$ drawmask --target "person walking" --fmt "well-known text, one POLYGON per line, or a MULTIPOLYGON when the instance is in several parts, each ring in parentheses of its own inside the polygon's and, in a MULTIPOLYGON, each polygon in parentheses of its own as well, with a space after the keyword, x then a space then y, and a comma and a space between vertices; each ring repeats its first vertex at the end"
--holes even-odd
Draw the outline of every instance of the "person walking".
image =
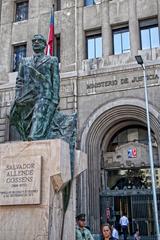
POLYGON ((127 217, 125 215, 127 214, 122 214, 121 218, 120 218, 119 222, 121 226, 123 234, 123 239, 126 240, 127 240, 127 231, 129 222, 127 217))
POLYGON ((81 213, 82 214, 77 215, 76 220, 77 224, 76 229, 76 240, 94 240, 92 235, 89 229, 85 227, 85 214, 81 213))
POLYGON ((139 229, 136 229, 136 231, 134 235, 134 240, 141 240, 139 229))
POLYGON ((112 236, 114 240, 119 240, 119 235, 117 230, 114 225, 113 223, 111 227, 112 227, 112 236))

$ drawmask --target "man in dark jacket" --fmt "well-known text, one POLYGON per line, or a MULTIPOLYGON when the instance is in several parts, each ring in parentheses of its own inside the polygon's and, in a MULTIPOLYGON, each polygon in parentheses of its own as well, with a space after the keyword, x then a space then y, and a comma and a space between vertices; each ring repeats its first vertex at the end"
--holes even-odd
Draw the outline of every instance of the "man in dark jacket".
POLYGON ((46 46, 46 41, 44 37, 40 34, 35 34, 32 40, 32 47, 35 54, 31 57, 23 58, 20 64, 16 84, 16 94, 14 104, 11 110, 10 119, 12 125, 15 125, 23 140, 38 140, 46 138, 51 121, 52 120, 56 109, 59 102, 59 94, 60 82, 58 64, 57 57, 48 56, 44 54, 44 50, 46 46))

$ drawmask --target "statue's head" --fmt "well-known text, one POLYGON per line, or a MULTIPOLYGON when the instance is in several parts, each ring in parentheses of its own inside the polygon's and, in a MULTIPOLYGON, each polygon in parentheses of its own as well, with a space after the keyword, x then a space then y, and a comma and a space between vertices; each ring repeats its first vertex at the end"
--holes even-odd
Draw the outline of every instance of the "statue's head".
POLYGON ((44 50, 46 46, 46 40, 43 35, 39 34, 37 34, 33 36, 32 43, 32 47, 34 52, 36 53, 40 53, 44 52, 44 50))

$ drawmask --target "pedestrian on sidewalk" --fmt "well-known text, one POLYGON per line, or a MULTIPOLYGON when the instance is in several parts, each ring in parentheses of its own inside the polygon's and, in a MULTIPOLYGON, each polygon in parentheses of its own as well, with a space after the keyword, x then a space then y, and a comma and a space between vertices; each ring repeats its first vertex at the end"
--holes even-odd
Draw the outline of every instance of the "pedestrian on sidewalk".
POLYGON ((85 227, 85 214, 81 213, 82 214, 77 215, 76 220, 77 225, 76 228, 76 240, 94 240, 92 235, 89 229, 85 227))
POLYGON ((114 240, 114 238, 112 236, 112 228, 110 224, 107 223, 103 225, 102 228, 102 240, 114 240))
POLYGON ((136 229, 136 231, 134 235, 134 240, 141 240, 139 229, 136 229))
POLYGON ((126 240, 127 240, 127 235, 128 225, 129 223, 128 218, 127 218, 125 213, 123 213, 121 217, 119 222, 121 226, 123 234, 123 239, 126 240))

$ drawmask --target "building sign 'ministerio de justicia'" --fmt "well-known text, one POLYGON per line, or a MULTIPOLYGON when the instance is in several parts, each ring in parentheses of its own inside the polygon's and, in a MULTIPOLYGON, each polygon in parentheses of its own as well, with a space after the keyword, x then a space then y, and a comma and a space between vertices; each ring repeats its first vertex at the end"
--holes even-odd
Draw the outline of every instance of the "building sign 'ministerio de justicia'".
MULTIPOLYGON (((139 77, 134 76, 131 78, 127 78, 129 77, 122 78, 117 80, 117 79, 97 82, 88 84, 86 85, 87 89, 98 88, 106 88, 110 86, 124 85, 131 84, 139 83, 143 82, 144 77, 142 76, 137 76, 139 77)), ((158 74, 150 74, 146 76, 146 78, 148 81, 152 81, 150 83, 155 80, 159 80, 159 78, 158 74)))

